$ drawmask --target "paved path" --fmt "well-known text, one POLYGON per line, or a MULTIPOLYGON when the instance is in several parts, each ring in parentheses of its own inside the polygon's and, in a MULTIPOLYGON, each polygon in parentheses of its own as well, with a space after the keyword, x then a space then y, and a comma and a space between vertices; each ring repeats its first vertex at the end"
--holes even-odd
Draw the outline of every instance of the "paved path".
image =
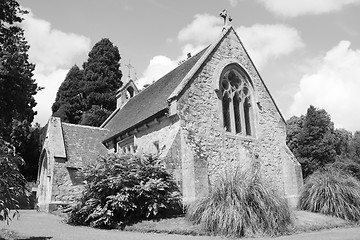
MULTIPOLYGON (((17 232, 22 237, 18 239, 27 240, 34 239, 43 240, 47 239, 56 240, 97 240, 101 239, 110 240, 120 240, 122 239, 131 240, 203 240, 207 239, 212 240, 223 240, 225 239, 220 237, 198 236, 189 236, 169 234, 142 233, 113 230, 102 230, 79 226, 71 226, 63 223, 61 218, 50 214, 40 213, 30 210, 26 211, 21 211, 21 216, 19 220, 14 220, 8 227, 4 222, 0 222, 0 228, 8 229, 17 232)), ((325 230, 317 232, 305 233, 275 238, 258 238, 255 240, 307 240, 311 239, 320 240, 360 240, 360 227, 356 228, 342 228, 329 230, 325 230)))

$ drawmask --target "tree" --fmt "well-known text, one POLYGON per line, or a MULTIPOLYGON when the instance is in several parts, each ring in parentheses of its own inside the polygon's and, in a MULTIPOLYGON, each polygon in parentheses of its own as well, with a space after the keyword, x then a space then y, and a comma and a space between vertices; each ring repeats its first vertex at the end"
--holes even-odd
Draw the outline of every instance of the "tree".
POLYGON ((91 109, 83 113, 81 120, 79 124, 83 125, 96 126, 100 126, 107 118, 111 113, 112 112, 106 109, 102 108, 101 108, 97 105, 93 105, 91 109))
POLYGON ((335 135, 335 150, 337 155, 340 156, 348 157, 350 153, 350 142, 352 138, 352 133, 344 129, 335 129, 334 133, 335 135))
POLYGON ((292 117, 286 122, 287 126, 287 132, 286 141, 287 145, 292 151, 296 156, 300 154, 297 153, 298 148, 300 135, 303 129, 303 125, 305 117, 304 115, 303 115, 299 117, 295 116, 292 117))
POLYGON ((350 150, 350 154, 351 158, 360 164, 360 131, 356 131, 353 136, 350 142, 350 147, 349 145, 350 150))
POLYGON ((78 124, 81 119, 82 114, 85 107, 84 105, 82 92, 81 91, 81 87, 83 83, 83 70, 80 70, 78 66, 74 65, 67 74, 65 79, 58 90, 56 98, 54 103, 52 107, 53 116, 61 118, 64 122, 74 123, 72 124, 78 124))
MULTIPOLYGON (((322 109, 317 109, 313 106, 309 106, 306 116, 303 119, 299 118, 295 124, 291 124, 290 120, 290 126, 297 126, 294 136, 296 136, 296 140, 289 134, 287 142, 289 147, 302 165, 303 175, 305 178, 316 170, 316 169, 324 167, 326 164, 334 162, 336 154, 335 147, 335 140, 334 125, 328 113, 322 109), (296 142, 296 144, 292 143, 296 142)), ((292 129, 287 129, 291 131, 292 129)))
POLYGON ((11 218, 9 209, 16 209, 15 213, 18 213, 19 206, 16 198, 22 196, 26 196, 27 192, 26 183, 24 176, 20 173, 19 166, 25 163, 21 158, 15 151, 15 147, 11 144, 5 141, 0 137, 0 220, 5 220, 9 221, 11 218))
POLYGON ((19 147, 19 142, 23 142, 23 137, 27 136, 29 131, 30 125, 36 113, 33 108, 36 104, 33 96, 40 90, 32 77, 33 77, 34 64, 31 64, 28 60, 28 46, 24 36, 24 31, 16 24, 21 23, 22 19, 19 15, 28 13, 21 9, 18 3, 14 0, 9 0, 5 1, 0 1, 0 88, 0 135, 5 140, 9 142, 14 143, 16 147, 19 147))
POLYGON ((76 65, 70 70, 64 82, 59 89, 56 100, 52 108, 54 116, 60 117, 63 121, 77 124, 79 123, 87 125, 98 126, 105 120, 116 107, 116 90, 122 86, 121 78, 122 74, 119 61, 121 59, 118 48, 108 39, 104 38, 94 45, 88 56, 88 60, 83 65, 82 71, 76 65))
POLYGON ((41 149, 41 135, 42 129, 38 123, 34 125, 36 126, 30 128, 30 133, 28 137, 21 147, 18 151, 20 155, 25 162, 25 164, 24 165, 20 167, 21 173, 23 174, 27 181, 36 181, 37 177, 38 167, 38 163, 40 155, 41 149))

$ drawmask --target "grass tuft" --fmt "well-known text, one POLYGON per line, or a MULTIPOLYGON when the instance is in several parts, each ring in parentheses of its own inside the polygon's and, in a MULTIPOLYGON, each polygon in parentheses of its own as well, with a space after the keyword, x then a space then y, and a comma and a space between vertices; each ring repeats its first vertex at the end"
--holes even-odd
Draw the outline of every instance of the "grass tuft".
POLYGON ((352 221, 360 221, 360 182, 355 178, 344 172, 334 168, 325 168, 317 171, 308 177, 303 187, 303 190, 299 200, 299 207, 300 209, 332 216, 352 221))
POLYGON ((208 233, 215 235, 220 235, 230 237, 241 237, 246 235, 263 234, 274 236, 282 234, 288 231, 288 227, 291 223, 291 214, 286 201, 282 198, 273 190, 265 184, 257 173, 237 171, 234 175, 225 177, 219 180, 207 196, 189 205, 186 216, 186 218, 195 224, 201 224, 208 233))

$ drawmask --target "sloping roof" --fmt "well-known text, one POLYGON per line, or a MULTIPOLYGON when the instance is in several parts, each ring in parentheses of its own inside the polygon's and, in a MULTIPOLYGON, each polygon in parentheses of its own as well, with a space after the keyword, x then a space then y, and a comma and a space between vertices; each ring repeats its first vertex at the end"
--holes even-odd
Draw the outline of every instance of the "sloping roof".
POLYGON ((81 125, 77 125, 66 123, 62 123, 62 128, 65 146, 66 152, 67 165, 73 167, 82 167, 87 163, 95 161, 99 155, 105 155, 108 151, 106 147, 102 144, 102 141, 107 134, 108 130, 95 127, 85 126, 81 125))
POLYGON ((102 127, 109 130, 109 134, 106 136, 105 141, 130 128, 138 124, 160 112, 168 108, 168 104, 167 99, 178 86, 192 68, 205 52, 207 48, 206 48, 167 74, 132 98, 120 109, 116 110, 102 127))

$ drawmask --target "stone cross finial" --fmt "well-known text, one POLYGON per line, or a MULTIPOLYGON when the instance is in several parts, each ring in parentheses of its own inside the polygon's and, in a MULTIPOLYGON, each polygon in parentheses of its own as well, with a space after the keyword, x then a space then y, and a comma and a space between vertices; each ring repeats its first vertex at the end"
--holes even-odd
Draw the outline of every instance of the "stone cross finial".
POLYGON ((232 20, 231 16, 229 15, 226 9, 224 9, 219 15, 224 19, 224 23, 223 30, 225 30, 230 24, 230 23, 232 20))

